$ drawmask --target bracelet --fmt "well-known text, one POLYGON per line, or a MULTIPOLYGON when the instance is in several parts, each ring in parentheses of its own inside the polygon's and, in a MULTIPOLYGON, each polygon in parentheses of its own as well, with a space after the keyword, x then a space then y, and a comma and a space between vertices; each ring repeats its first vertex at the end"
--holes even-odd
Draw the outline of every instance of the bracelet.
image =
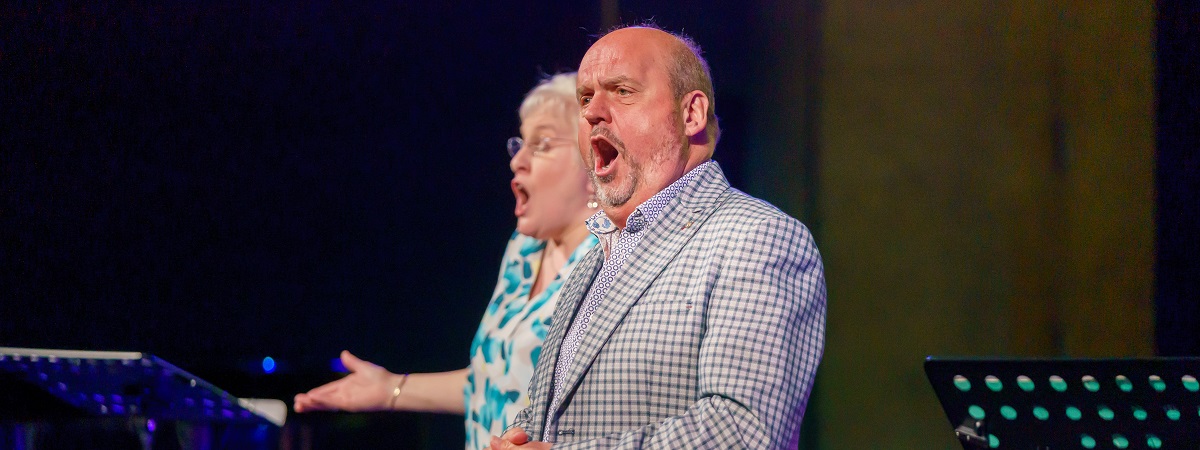
POLYGON ((400 381, 397 385, 393 390, 391 399, 389 409, 395 410, 395 404, 401 392, 402 387, 404 386, 407 381, 409 374, 405 373, 400 381))

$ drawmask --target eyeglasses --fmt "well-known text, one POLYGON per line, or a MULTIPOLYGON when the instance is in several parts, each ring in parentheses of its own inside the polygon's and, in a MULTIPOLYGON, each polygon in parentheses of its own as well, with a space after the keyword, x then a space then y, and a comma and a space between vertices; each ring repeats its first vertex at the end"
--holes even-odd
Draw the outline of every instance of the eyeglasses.
POLYGON ((543 137, 532 142, 527 143, 520 137, 512 137, 507 140, 507 148, 510 158, 516 156, 520 150, 527 145, 533 150, 534 154, 542 154, 549 150, 552 142, 574 142, 573 139, 557 137, 543 137))

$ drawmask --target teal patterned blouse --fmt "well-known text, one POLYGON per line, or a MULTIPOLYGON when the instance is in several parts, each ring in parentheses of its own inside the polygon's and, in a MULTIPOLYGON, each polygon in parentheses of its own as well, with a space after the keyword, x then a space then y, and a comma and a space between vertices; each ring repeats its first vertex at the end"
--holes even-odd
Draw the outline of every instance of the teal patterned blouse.
POLYGON ((572 253, 553 281, 535 297, 530 298, 529 294, 539 271, 545 242, 514 232, 509 241, 503 257, 497 285, 470 348, 471 361, 464 391, 465 398, 466 448, 470 450, 485 448, 493 435, 498 437, 510 425, 519 411, 529 405, 527 389, 549 328, 560 288, 580 258, 599 242, 590 234, 572 253))

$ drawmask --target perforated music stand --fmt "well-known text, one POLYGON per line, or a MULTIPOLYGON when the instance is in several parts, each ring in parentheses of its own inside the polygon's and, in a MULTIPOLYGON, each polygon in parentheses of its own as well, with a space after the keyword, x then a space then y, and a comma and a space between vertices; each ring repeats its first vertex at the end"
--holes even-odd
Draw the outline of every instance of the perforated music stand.
POLYGON ((1200 358, 1108 359, 984 359, 927 357, 924 368, 957 437, 965 449, 994 448, 1039 450, 1044 449, 1200 449, 1200 358))
MULTIPOLYGON (((193 375, 153 355, 134 352, 111 352, 0 347, 0 370, 39 388, 85 414, 93 416, 138 416, 156 419, 213 423, 232 423, 283 426, 287 405, 277 400, 239 399, 193 375)), ((4 419, 4 411, 0 411, 0 419, 4 419)))

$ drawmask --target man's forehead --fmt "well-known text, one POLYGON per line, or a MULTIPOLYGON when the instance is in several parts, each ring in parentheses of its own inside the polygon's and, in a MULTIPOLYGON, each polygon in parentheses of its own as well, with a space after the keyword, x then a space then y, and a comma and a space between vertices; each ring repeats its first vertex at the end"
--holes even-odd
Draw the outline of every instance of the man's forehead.
POLYGON ((600 46, 598 42, 585 56, 581 62, 578 74, 578 86, 590 85, 617 78, 640 78, 653 64, 656 58, 650 57, 650 52, 644 47, 612 45, 600 46))
POLYGON ((581 61, 579 71, 580 78, 593 78, 598 76, 598 72, 610 69, 621 62, 625 53, 611 45, 606 45, 600 48, 592 47, 581 61))
POLYGON ((620 41, 612 42, 601 41, 593 45, 585 54, 583 61, 585 63, 598 63, 620 59, 623 55, 629 52, 632 48, 620 41))

